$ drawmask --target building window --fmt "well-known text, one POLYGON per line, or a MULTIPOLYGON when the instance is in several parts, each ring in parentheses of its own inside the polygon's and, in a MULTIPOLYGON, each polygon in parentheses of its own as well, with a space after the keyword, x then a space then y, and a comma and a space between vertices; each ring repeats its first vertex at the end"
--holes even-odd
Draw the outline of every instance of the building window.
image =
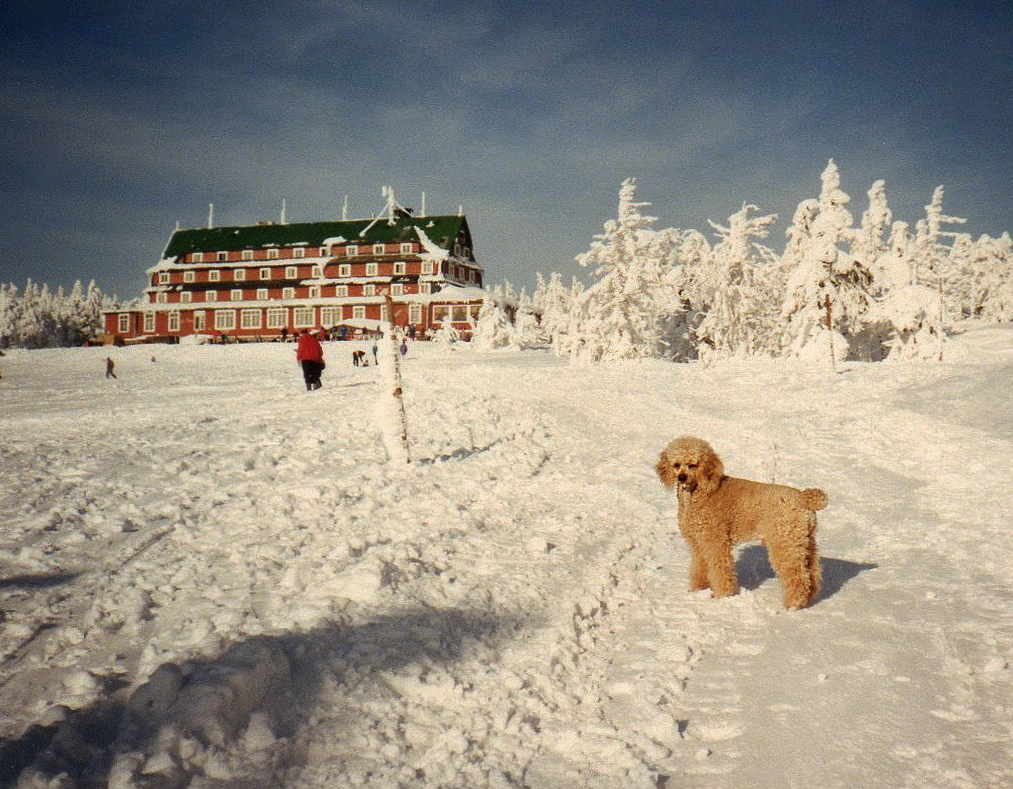
POLYGON ((209 270, 208 275, 208 280, 214 282, 220 281, 220 270, 209 270))
POLYGON ((403 295, 404 291, 404 285, 400 283, 393 283, 391 286, 391 296, 398 296, 403 295))
POLYGON ((274 307, 267 310, 267 328, 285 328, 287 325, 287 309, 283 308, 274 307))
POLYGON ((295 289, 290 287, 287 288, 283 288, 282 293, 282 299, 295 299, 295 289))
POLYGON ((209 290, 205 292, 205 302, 212 302, 217 301, 217 290, 209 290))
POLYGON ((285 267, 285 279, 296 279, 298 276, 298 271, 297 267, 293 266, 285 267))
POLYGON ((263 301, 268 300, 269 296, 268 293, 268 289, 264 288, 259 288, 261 289, 257 289, 256 296, 257 300, 263 301))
POLYGON ((347 264, 340 264, 338 268, 338 277, 347 277, 351 276, 351 265, 347 264))
POLYGON ((231 301, 239 301, 243 300, 243 291, 240 289, 233 289, 230 293, 230 297, 231 301))
POLYGON ((335 326, 339 321, 339 308, 335 307, 323 307, 321 310, 321 323, 324 327, 335 326))
POLYGON ((195 252, 191 254, 191 262, 195 263, 199 263, 203 262, 203 252, 195 252))
POLYGON ((164 292, 160 292, 156 294, 156 303, 168 303, 168 294, 164 292))
POLYGON ((297 247, 292 250, 293 254, 293 258, 303 258, 305 255, 305 249, 301 247, 297 247))
POLYGON ((363 286, 363 295, 367 296, 371 296, 375 295, 376 289, 375 284, 368 284, 363 286))
POLYGON ((215 313, 215 330, 234 330, 236 327, 236 310, 217 310, 215 313))
POLYGON ((348 245, 346 248, 346 254, 350 256, 354 256, 359 254, 358 247, 357 245, 348 245))
POLYGON ((238 268, 234 270, 233 277, 233 281, 245 281, 246 277, 246 270, 242 268, 238 268))
POLYGON ((170 284, 170 276, 169 272, 159 272, 159 284, 170 284))
POLYGON ((206 327, 206 313, 203 311, 195 311, 193 314, 193 325, 194 331, 203 331, 206 327))
POLYGON ((267 251, 267 259, 275 260, 279 258, 279 250, 276 248, 269 248, 267 251))
POLYGON ((130 328, 130 314, 119 314, 118 317, 118 333, 127 333, 130 328))
POLYGON ((259 309, 244 309, 241 315, 241 327, 244 329, 262 329, 262 311, 259 309))
POLYGON ((144 332, 151 333, 155 331, 155 313, 151 312, 147 312, 144 316, 144 332))
POLYGON ((225 251, 219 251, 216 255, 216 260, 220 262, 224 262, 228 261, 228 253, 225 251))
POLYGON ((357 305, 352 308, 352 315, 353 319, 365 319, 366 315, 365 310, 365 306, 361 305, 357 305))
POLYGON ((309 298, 320 298, 320 286, 313 285, 309 287, 309 295, 308 293, 309 298))
POLYGON ((180 314, 177 310, 169 313, 168 320, 168 331, 173 332, 178 332, 180 328, 180 314))
POLYGON ((246 250, 242 250, 242 261, 252 261, 254 258, 253 250, 249 249, 244 249, 246 250))
POLYGON ((461 245, 455 242, 453 246, 453 252, 454 256, 459 257, 461 256, 461 245))
POLYGON ((378 273, 378 264, 374 262, 366 264, 365 268, 365 272, 366 276, 376 276, 378 273))
POLYGON ((373 254, 381 255, 385 253, 385 245, 382 243, 374 243, 372 248, 373 250, 373 254))
POLYGON ((180 293, 180 303, 191 303, 192 299, 192 291, 184 291, 180 293))
POLYGON ((271 280, 271 268, 265 267, 260 269, 259 275, 261 280, 271 280))
POLYGON ((422 305, 415 303, 409 304, 409 323, 417 325, 422 323, 422 305))
POLYGON ((413 252, 413 247, 412 243, 408 242, 402 242, 400 245, 400 252, 403 254, 409 254, 413 252))
POLYGON ((432 261, 427 260, 422 262, 421 271, 421 275, 434 275, 434 265, 432 261))
POLYGON ((323 274, 321 266, 313 266, 311 272, 311 278, 322 278, 323 274))
POLYGON ((394 275, 406 275, 406 263, 403 261, 398 261, 393 264, 393 271, 394 275))
POLYGON ((432 293, 432 282, 419 282, 419 293, 424 294, 428 294, 432 293))
POLYGON ((337 285, 335 288, 335 296, 341 298, 348 296, 348 285, 337 285))
POLYGON ((315 325, 314 316, 314 308, 310 307, 297 307, 293 309, 293 323, 295 327, 300 328, 311 327, 315 325))
POLYGON ((188 270, 183 272, 183 279, 184 283, 195 283, 195 272, 192 270, 188 270))

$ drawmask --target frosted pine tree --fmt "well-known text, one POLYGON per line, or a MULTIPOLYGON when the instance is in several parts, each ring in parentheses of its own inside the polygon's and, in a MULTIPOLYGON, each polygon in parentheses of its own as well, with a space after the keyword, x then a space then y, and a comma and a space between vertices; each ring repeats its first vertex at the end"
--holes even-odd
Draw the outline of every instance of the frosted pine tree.
POLYGON ((720 240, 713 248, 708 263, 701 267, 701 292, 707 313, 696 330, 701 357, 712 356, 746 355, 772 351, 770 337, 776 333, 778 314, 762 284, 769 268, 777 261, 774 251, 752 239, 767 237, 777 215, 753 216, 758 207, 744 204, 741 210, 730 216, 726 227, 710 222, 720 240))
POLYGON ((19 306, 17 287, 12 284, 6 285, 0 282, 0 349, 8 348, 17 343, 15 336, 18 317, 19 306))
POLYGON ((563 285, 559 273, 553 271, 541 294, 539 306, 541 310, 541 332, 543 337, 551 346, 554 352, 558 356, 562 354, 570 318, 571 294, 563 285))
POLYGON ((491 295, 485 298, 480 309, 472 338, 471 345, 475 350, 485 351, 509 347, 512 342, 513 329, 506 313, 491 295))
POLYGON ((831 353, 830 340, 834 338, 833 354, 838 360, 846 356, 848 340, 864 328, 870 303, 869 291, 873 279, 869 269, 846 250, 858 241, 859 235, 853 227, 853 219, 847 208, 851 198, 841 189, 838 169, 831 158, 821 177, 822 187, 818 202, 806 201, 798 207, 792 227, 789 231, 789 244, 785 252, 785 266, 795 265, 790 272, 781 315, 787 322, 784 334, 785 347, 794 355, 831 353), (829 302, 831 319, 829 328, 826 309, 829 302))
POLYGON ((884 180, 876 180, 867 193, 869 204, 861 219, 860 227, 851 250, 854 257, 873 273, 874 279, 878 284, 880 269, 879 258, 888 251, 888 234, 891 229, 892 213, 888 205, 884 180))
POLYGON ((669 314, 681 310, 678 302, 665 281, 665 275, 670 265, 673 237, 660 237, 651 227, 657 219, 643 215, 640 209, 650 204, 635 202, 636 180, 631 178, 623 182, 619 196, 618 219, 606 221, 603 233, 596 236, 591 248, 576 259, 581 266, 593 268, 595 282, 582 294, 573 311, 575 330, 570 356, 576 360, 594 362, 666 355, 663 319, 669 314))

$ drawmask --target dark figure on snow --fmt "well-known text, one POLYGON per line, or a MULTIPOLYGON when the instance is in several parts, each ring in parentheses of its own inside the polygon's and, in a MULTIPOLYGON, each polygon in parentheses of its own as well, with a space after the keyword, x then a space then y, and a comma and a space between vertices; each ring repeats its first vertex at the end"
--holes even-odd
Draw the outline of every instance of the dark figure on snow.
POLYGON ((301 364, 307 391, 311 391, 321 388, 321 374, 325 367, 323 348, 315 335, 303 330, 299 335, 296 349, 297 361, 301 364))
POLYGON ((106 378, 117 378, 114 371, 115 363, 111 357, 106 357, 106 378))

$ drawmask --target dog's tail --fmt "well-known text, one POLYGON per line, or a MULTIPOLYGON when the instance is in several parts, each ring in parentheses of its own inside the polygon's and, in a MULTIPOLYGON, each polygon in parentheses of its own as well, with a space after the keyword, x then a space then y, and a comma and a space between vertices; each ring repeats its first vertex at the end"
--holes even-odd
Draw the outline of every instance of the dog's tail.
POLYGON ((813 512, 821 510, 827 506, 828 502, 828 498, 823 490, 816 488, 811 488, 801 491, 801 502, 804 509, 813 512))

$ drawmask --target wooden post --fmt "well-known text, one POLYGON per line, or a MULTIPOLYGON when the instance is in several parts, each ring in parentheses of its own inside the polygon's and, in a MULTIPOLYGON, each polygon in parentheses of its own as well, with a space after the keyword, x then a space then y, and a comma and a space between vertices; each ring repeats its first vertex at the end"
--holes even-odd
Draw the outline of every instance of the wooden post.
POLYGON ((385 292, 384 296, 388 319, 387 323, 389 336, 392 371, 392 393, 396 406, 401 443, 403 448, 406 462, 411 463, 409 446, 406 413, 404 408, 402 382, 400 367, 400 354, 394 329, 394 306, 392 298, 389 292, 385 292))
POLYGON ((833 372, 836 372, 836 363, 834 346, 833 329, 831 306, 831 300, 828 292, 825 296, 824 304, 826 315, 826 321, 828 332, 828 336, 830 352, 830 358, 833 372))

